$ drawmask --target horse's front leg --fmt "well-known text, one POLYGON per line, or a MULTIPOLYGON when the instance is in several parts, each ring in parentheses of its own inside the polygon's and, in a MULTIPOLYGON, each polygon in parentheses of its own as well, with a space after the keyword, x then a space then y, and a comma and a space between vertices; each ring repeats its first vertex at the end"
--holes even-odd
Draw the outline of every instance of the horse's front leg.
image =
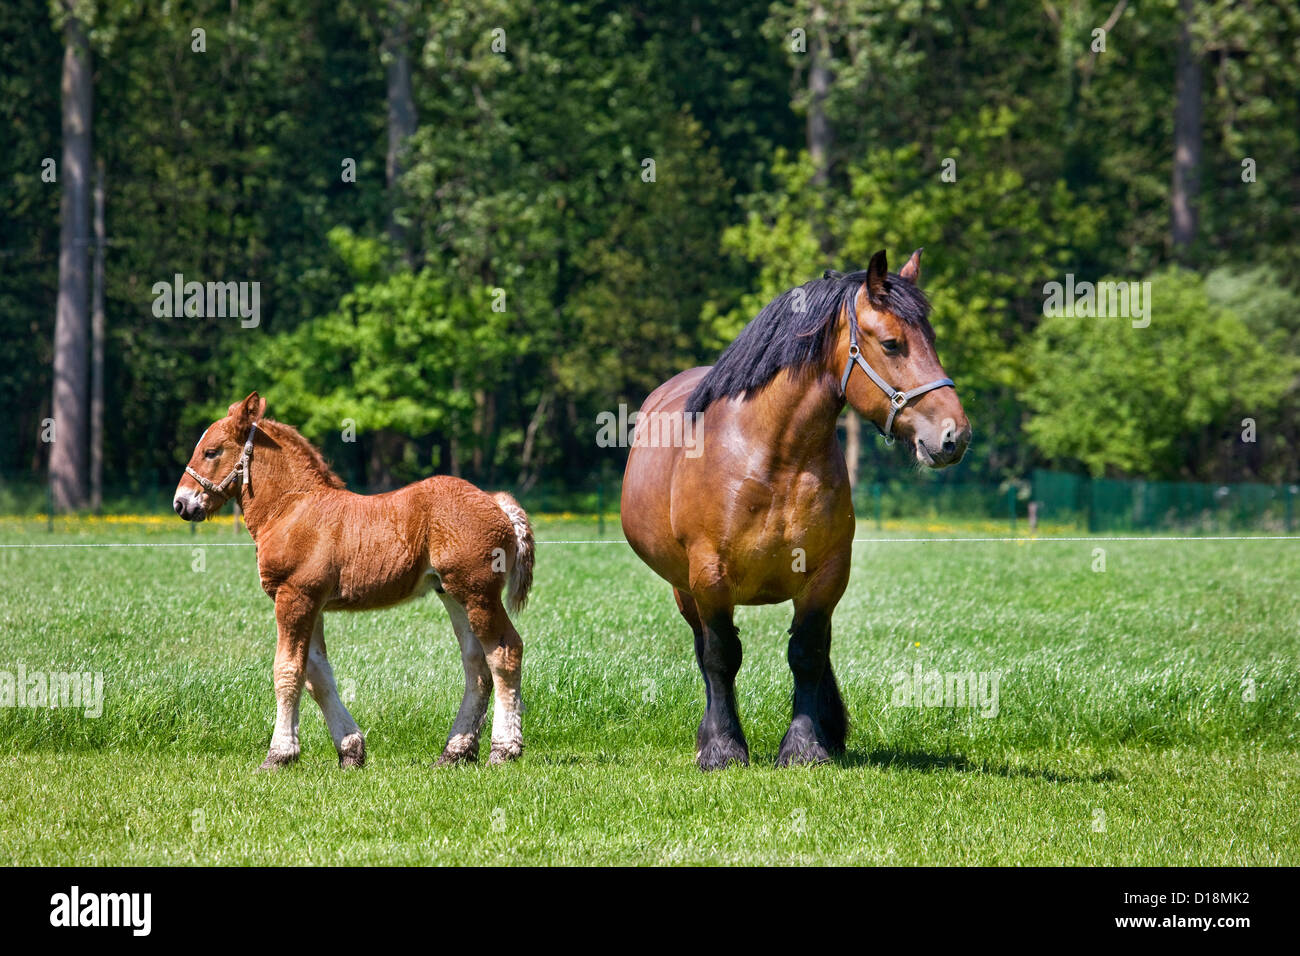
POLYGON ((267 757, 259 769, 270 770, 296 761, 300 751, 298 736, 299 706, 305 679, 306 663, 313 631, 321 611, 319 603, 303 592, 284 586, 277 591, 275 598, 278 637, 273 674, 277 706, 276 722, 267 757))
POLYGON ((793 711, 791 724, 782 741, 776 760, 779 766, 827 762, 833 754, 844 752, 847 733, 847 716, 830 663, 831 615, 847 583, 848 558, 818 568, 804 593, 795 600, 795 612, 788 649, 788 661, 794 677, 793 711))
POLYGON ((306 688, 320 707, 330 735, 339 756, 340 767, 363 767, 365 760, 365 746, 362 732, 340 697, 332 669, 327 656, 323 630, 324 614, 319 612, 313 631, 306 663, 306 688))

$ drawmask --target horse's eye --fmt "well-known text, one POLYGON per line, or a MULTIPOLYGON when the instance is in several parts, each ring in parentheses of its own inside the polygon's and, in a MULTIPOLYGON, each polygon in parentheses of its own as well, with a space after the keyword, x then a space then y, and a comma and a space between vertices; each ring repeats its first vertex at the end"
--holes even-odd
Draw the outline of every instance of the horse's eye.
POLYGON ((220 454, 221 449, 218 447, 214 448, 210 448, 204 452, 204 457, 209 460, 217 458, 220 454))
POLYGON ((891 339, 880 343, 883 350, 888 354, 894 354, 898 352, 901 344, 896 340, 891 339))

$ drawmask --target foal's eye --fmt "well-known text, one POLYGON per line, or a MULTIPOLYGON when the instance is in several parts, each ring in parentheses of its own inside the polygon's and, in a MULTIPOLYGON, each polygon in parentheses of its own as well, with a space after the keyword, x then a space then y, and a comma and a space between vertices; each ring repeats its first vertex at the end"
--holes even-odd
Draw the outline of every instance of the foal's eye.
POLYGON ((204 452, 204 457, 209 460, 217 458, 220 454, 221 449, 218 447, 214 448, 210 448, 204 452))
POLYGON ((883 350, 888 354, 895 354, 899 351, 900 345, 899 340, 890 339, 880 343, 883 350))

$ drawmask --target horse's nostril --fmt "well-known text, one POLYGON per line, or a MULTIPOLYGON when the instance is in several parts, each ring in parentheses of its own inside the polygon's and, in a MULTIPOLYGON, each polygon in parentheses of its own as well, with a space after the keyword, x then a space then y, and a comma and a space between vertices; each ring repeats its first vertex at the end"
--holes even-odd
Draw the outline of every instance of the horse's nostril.
POLYGON ((945 454, 951 454, 955 451, 956 447, 955 441, 948 439, 943 442, 942 449, 945 454))
POLYGON ((174 499, 174 509, 178 516, 184 516, 184 503, 179 499, 174 499))

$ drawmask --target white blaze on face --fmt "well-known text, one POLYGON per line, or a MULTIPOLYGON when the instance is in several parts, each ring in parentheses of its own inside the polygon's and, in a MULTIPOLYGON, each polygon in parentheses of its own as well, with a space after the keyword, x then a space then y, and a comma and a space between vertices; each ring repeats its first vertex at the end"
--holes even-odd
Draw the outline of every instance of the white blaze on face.
POLYGON ((195 447, 196 454, 201 448, 203 441, 206 436, 208 430, 210 430, 210 425, 202 434, 195 447))

